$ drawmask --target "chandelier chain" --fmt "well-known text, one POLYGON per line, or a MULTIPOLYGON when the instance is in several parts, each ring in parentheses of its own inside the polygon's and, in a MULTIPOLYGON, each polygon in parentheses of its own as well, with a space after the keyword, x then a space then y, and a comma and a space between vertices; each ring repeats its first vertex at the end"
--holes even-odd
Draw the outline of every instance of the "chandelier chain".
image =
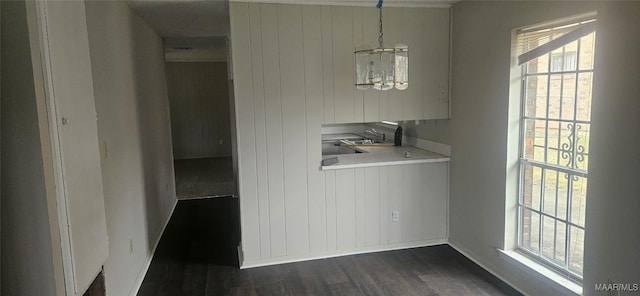
POLYGON ((379 11, 379 37, 378 39, 379 43, 379 47, 382 48, 383 46, 383 31, 382 14, 382 9, 380 6, 379 11))

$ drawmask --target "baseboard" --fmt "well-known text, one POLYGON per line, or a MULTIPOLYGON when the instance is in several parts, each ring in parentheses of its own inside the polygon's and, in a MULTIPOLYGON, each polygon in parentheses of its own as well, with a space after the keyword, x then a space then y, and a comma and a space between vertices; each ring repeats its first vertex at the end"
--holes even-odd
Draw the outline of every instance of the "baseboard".
POLYGON ((423 247, 446 244, 448 239, 442 238, 440 239, 435 239, 418 241, 412 242, 400 243, 383 246, 367 247, 355 250, 327 252, 310 256, 292 256, 273 258, 254 260, 247 260, 241 261, 241 269, 245 269, 266 266, 314 260, 345 256, 379 252, 414 248, 423 247))
POLYGON ((472 252, 464 247, 453 241, 449 240, 448 245, 482 268, 488 272, 516 290, 523 295, 529 295, 520 289, 510 281, 506 279, 495 271, 473 257, 472 252))
POLYGON ((177 197, 173 205, 170 213, 154 243, 151 253, 147 257, 145 262, 136 279, 129 295, 132 296, 136 296, 141 288, 143 281, 150 266, 156 250, 160 241, 161 237, 170 221, 178 202, 177 197))

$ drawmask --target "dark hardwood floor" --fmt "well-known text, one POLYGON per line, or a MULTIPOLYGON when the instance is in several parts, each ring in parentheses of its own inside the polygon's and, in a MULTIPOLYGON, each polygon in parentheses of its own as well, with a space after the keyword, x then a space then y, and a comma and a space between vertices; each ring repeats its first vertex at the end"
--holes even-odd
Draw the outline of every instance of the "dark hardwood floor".
POLYGON ((490 274, 447 245, 348 256, 241 270, 238 266, 236 247, 240 239, 238 198, 214 198, 180 201, 162 238, 138 295, 336 295, 520 295, 519 293, 490 274))

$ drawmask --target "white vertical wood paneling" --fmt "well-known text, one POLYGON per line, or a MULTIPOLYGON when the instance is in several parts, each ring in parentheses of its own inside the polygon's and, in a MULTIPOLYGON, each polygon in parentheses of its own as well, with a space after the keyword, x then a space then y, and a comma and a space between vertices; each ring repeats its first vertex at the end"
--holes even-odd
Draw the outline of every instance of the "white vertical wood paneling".
POLYGON ((388 169, 388 193, 387 191, 388 207, 387 220, 389 224, 389 243, 397 243, 402 241, 402 224, 404 220, 403 213, 400 212, 400 221, 396 222, 391 222, 391 211, 401 211, 402 209, 402 202, 404 191, 402 179, 403 179, 403 166, 390 166, 388 169))
POLYGON ((326 218, 327 251, 333 251, 337 250, 337 214, 336 203, 337 205, 336 196, 336 171, 326 171, 325 174, 325 196, 326 218))
POLYGON ((332 21, 333 59, 334 110, 336 123, 343 123, 354 122, 354 76, 352 39, 353 37, 353 24, 351 19, 353 16, 353 10, 358 8, 333 6, 331 11, 332 21))
MULTIPOLYGON (((272 4, 261 4, 262 53, 264 74, 263 76, 265 97, 265 107, 267 150, 267 162, 270 216, 271 252, 272 257, 285 256, 287 243, 285 208, 284 169, 282 119, 281 86, 279 52, 279 39, 277 17, 277 6, 272 4)), ((241 84, 236 83, 236 89, 243 88, 241 84)), ((234 51, 234 59, 236 59, 235 50, 234 51)))
POLYGON ((256 166, 258 198, 259 203, 258 208, 260 227, 260 254, 262 258, 267 258, 271 256, 271 239, 270 224, 269 193, 267 163, 268 158, 267 151, 266 123, 265 112, 265 100, 263 76, 264 75, 262 53, 262 42, 261 25, 260 6, 256 4, 249 4, 249 16, 250 34, 253 83, 254 114, 255 118, 256 166))
POLYGON ((365 244, 366 221, 365 190, 366 187, 365 182, 365 168, 360 168, 355 170, 355 210, 354 214, 356 226, 356 247, 363 247, 365 244))
POLYGON ((282 106, 282 121, 284 164, 285 203, 287 242, 287 255, 297 255, 309 253, 309 243, 307 175, 306 120, 303 38, 301 22, 302 24, 302 6, 296 5, 278 5, 278 23, 282 106))
MULTIPOLYGON (((427 40, 424 47, 428 53, 424 57, 423 67, 425 67, 425 71, 421 74, 425 83, 424 88, 422 91, 424 112, 422 114, 422 118, 448 118, 449 101, 441 99, 438 93, 440 88, 444 88, 448 93, 449 79, 442 74, 449 74, 449 30, 439 29, 441 30, 430 30, 428 35, 423 37, 427 40)), ((449 26, 449 14, 438 10, 423 10, 421 19, 423 23, 423 27, 432 28, 443 28, 449 26)), ((449 97, 449 93, 445 96, 449 97)))
MULTIPOLYGON (((402 40, 403 32, 405 29, 404 24, 407 20, 403 19, 403 12, 405 8, 387 8, 383 10, 384 42, 386 46, 392 46, 398 43, 402 40)), ((395 120, 399 120, 403 119, 403 108, 405 92, 394 89, 384 92, 388 97, 388 113, 389 119, 395 120)), ((416 79, 410 76, 410 87, 412 86, 411 82, 416 79)), ((409 49, 410 54, 413 54, 411 46, 409 49)), ((417 83, 423 83, 418 79, 417 83)), ((421 49, 415 48, 418 52, 421 49)), ((411 63, 409 67, 411 70, 411 63)))
POLYGON ((422 192, 425 193, 421 197, 423 201, 422 204, 424 221, 422 221, 422 238, 443 238, 447 237, 447 223, 442 223, 447 220, 447 215, 448 211, 447 202, 448 198, 442 198, 448 196, 448 168, 447 163, 437 163, 432 165, 422 165, 420 173, 420 184, 422 184, 422 192))
MULTIPOLYGON (((425 9, 385 8, 385 44, 392 45, 405 38, 410 50, 412 92, 357 90, 354 85, 353 49, 360 44, 377 45, 377 8, 265 4, 232 2, 231 7, 233 56, 241 173, 242 238, 245 263, 267 262, 279 258, 302 258, 356 251, 361 249, 435 238, 446 236, 446 171, 434 164, 326 171, 319 171, 321 157, 320 128, 323 123, 353 122, 386 119, 417 119, 428 109, 423 89, 434 83, 415 76, 431 74, 431 79, 448 78, 448 73, 436 73, 426 65, 422 67, 413 64, 427 59, 431 52, 425 48, 433 34, 448 36, 448 24, 443 28, 419 27, 430 23, 422 19, 425 9), (400 222, 391 222, 391 210, 400 210, 400 222)), ((433 9, 435 15, 449 14, 447 10, 433 9)))
POLYGON ((401 203, 402 231, 402 241, 416 241, 421 239, 422 235, 421 231, 424 226, 421 222, 422 218, 426 213, 422 212, 425 193, 421 190, 423 189, 422 182, 424 177, 421 172, 422 165, 407 165, 402 167, 402 186, 404 190, 401 203))
POLYGON ((324 123, 335 123, 335 101, 333 75, 333 29, 332 10, 331 6, 322 6, 321 9, 322 31, 322 57, 323 87, 324 117, 324 123))
POLYGON ((336 235, 337 250, 353 250, 356 246, 356 219, 355 215, 356 209, 356 186, 355 169, 337 170, 335 174, 336 200, 336 226, 337 230, 336 235))
POLYGON ((239 178, 240 183, 245 185, 240 188, 241 202, 241 225, 244 233, 242 241, 244 256, 247 260, 260 259, 260 242, 258 210, 255 141, 252 78, 253 67, 251 63, 251 47, 249 22, 245 21, 249 18, 248 4, 241 3, 233 6, 231 11, 232 33, 236 37, 231 41, 234 52, 234 64, 236 85, 244 86, 236 88, 236 113, 239 119, 237 123, 239 164, 241 168, 239 178))
MULTIPOLYGON (((424 29, 424 21, 422 17, 422 10, 408 9, 403 9, 403 19, 405 20, 403 34, 401 41, 408 45, 410 50, 409 55, 410 64, 409 69, 410 72, 409 77, 424 77, 425 61, 424 57, 430 53, 426 52, 414 52, 410 49, 426 48, 424 29)), ((423 97, 425 86, 429 82, 423 81, 414 81, 417 83, 410 83, 410 87, 403 92, 404 96, 403 113, 403 119, 419 119, 423 118, 421 113, 423 109, 422 102, 425 101, 423 97)))
POLYGON ((351 60, 351 65, 352 85, 353 93, 354 115, 353 122, 364 122, 364 92, 358 90, 355 86, 355 61, 353 52, 356 47, 362 46, 363 42, 363 8, 359 7, 352 9, 352 29, 351 60))
MULTIPOLYGON (((378 26, 378 9, 374 8, 363 8, 362 23, 362 44, 371 47, 378 46, 378 33, 379 35, 378 26)), ((364 97, 364 122, 380 121, 380 92, 370 87, 368 90, 356 90, 356 95, 359 92, 363 93, 364 97)))
POLYGON ((383 226, 380 222, 380 177, 379 168, 375 167, 364 169, 365 176, 364 177, 364 183, 366 184, 364 198, 364 205, 365 217, 364 219, 365 245, 368 246, 380 245, 380 230, 383 226))
POLYGON ((385 245, 389 243, 390 212, 389 207, 389 167, 379 167, 379 204, 380 206, 378 216, 379 214, 379 223, 380 227, 379 232, 379 239, 380 245, 385 245))
POLYGON ((325 174, 319 170, 321 158, 321 146, 317 144, 321 142, 319 130, 324 119, 323 106, 323 100, 322 45, 322 29, 321 10, 320 6, 303 6, 303 30, 305 94, 307 120, 306 124, 307 148, 307 171, 309 222, 309 244, 311 253, 321 252, 326 250, 327 243, 325 195, 325 174))

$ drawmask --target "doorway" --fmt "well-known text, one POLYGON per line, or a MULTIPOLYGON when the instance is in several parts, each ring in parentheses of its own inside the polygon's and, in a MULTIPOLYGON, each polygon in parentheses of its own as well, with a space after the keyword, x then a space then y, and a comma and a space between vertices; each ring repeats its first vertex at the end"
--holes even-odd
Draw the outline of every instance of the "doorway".
POLYGON ((233 173, 231 108, 230 99, 227 54, 227 39, 223 37, 207 37, 205 38, 165 38, 165 68, 170 108, 176 188, 176 194, 179 199, 186 199, 227 196, 236 196, 236 186, 233 173))

